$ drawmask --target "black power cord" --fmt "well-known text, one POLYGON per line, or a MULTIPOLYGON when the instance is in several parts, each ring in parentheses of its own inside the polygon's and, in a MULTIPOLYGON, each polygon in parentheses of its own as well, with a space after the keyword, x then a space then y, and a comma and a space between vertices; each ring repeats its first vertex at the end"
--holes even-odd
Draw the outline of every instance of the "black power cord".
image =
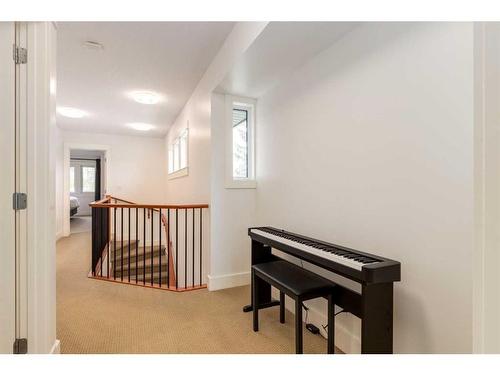
MULTIPOLYGON (((343 310, 342 310, 338 312, 333 315, 336 316, 342 313, 346 313, 349 311, 343 310)), ((322 325, 322 328, 326 331, 327 331, 328 325, 327 323, 326 325, 322 325)))

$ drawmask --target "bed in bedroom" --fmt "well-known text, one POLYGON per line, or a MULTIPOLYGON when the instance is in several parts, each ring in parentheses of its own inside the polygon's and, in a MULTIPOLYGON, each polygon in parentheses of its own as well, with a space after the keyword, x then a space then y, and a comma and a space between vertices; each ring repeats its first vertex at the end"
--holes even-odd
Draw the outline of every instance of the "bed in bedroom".
POLYGON ((70 217, 75 215, 78 211, 79 206, 80 208, 80 203, 78 198, 73 196, 70 196, 70 217))

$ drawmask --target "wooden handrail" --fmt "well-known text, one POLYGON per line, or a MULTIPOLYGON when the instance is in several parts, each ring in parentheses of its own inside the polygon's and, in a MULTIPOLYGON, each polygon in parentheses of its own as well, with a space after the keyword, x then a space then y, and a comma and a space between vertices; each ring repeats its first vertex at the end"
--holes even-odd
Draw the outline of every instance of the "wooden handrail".
POLYGON ((210 206, 207 204, 192 204, 168 205, 146 204, 127 204, 105 203, 96 203, 98 202, 89 204, 92 207, 103 207, 126 208, 144 208, 153 210, 156 209, 184 209, 203 208, 207 208, 210 206))
POLYGON ((203 208, 207 208, 210 206, 207 204, 191 204, 169 205, 147 204, 140 204, 115 197, 110 195, 106 195, 106 197, 98 201, 93 202, 88 205, 91 207, 103 207, 126 208, 142 208, 154 210, 161 209, 184 209, 203 208), (111 203, 112 199, 120 201, 126 203, 111 203))

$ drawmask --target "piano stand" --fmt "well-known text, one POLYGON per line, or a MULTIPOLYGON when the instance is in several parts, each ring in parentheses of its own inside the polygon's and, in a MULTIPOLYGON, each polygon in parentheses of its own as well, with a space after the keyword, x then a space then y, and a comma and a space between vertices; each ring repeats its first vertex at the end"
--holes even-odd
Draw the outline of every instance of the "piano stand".
MULTIPOLYGON (((385 282, 383 283, 370 284, 362 283, 361 294, 337 284, 334 299, 336 305, 361 319, 361 354, 393 354, 393 282, 385 282)), ((252 265, 282 259, 276 256, 271 253, 271 247, 265 245, 260 242, 252 240, 252 265)), ((271 299, 271 285, 258 281, 258 298, 260 309, 279 305, 279 301, 271 299)), ((251 304, 243 307, 244 312, 253 311, 251 304)), ((253 301, 253 292, 251 296, 251 301, 253 301)))

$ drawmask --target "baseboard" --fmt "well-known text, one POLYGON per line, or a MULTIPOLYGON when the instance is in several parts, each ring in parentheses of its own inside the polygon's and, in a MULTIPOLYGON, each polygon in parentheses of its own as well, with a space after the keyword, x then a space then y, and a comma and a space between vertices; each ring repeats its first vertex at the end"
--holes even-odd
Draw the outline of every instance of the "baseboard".
POLYGON ((60 340, 56 339, 51 349, 50 354, 60 354, 60 340))
POLYGON ((242 272, 238 273, 216 276, 208 275, 208 290, 212 291, 229 288, 241 286, 250 284, 250 272, 242 272))

